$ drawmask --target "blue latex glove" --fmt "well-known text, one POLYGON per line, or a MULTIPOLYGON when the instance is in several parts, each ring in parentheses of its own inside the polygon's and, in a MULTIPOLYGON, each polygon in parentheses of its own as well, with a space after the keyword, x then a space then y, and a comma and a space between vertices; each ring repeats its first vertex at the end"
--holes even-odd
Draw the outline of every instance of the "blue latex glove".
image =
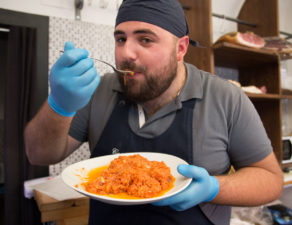
POLYGON ((213 200, 217 194, 219 190, 219 184, 218 180, 214 177, 209 175, 207 171, 203 168, 191 165, 186 165, 180 164, 177 169, 179 173, 186 177, 193 178, 191 183, 186 189, 179 193, 175 195, 160 201, 153 203, 153 205, 158 206, 169 206, 177 211, 181 211, 186 210, 202 202, 207 202, 213 200))
POLYGON ((73 42, 66 42, 64 49, 64 53, 57 61, 53 66, 50 73, 50 85, 51 91, 48 98, 48 102, 50 106, 53 110, 61 115, 66 116, 74 116, 77 110, 78 110, 85 106, 89 101, 93 93, 97 87, 100 81, 100 77, 97 73, 94 67, 94 61, 88 57, 88 50, 75 48, 73 42))

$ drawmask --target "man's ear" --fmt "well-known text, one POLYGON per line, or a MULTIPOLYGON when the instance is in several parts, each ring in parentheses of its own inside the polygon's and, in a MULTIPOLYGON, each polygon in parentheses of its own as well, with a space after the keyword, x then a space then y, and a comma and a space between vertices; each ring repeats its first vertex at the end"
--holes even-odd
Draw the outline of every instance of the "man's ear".
POLYGON ((177 61, 182 61, 184 57, 187 52, 188 47, 189 43, 189 38, 188 36, 184 36, 184 37, 179 38, 177 42, 177 61))

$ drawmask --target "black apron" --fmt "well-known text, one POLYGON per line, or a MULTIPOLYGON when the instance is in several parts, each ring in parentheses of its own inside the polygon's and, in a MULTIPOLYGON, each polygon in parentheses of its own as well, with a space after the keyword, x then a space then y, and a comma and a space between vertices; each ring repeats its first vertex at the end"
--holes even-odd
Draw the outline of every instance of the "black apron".
MULTIPOLYGON (((146 138, 136 135, 131 129, 128 124, 128 117, 130 105, 124 101, 120 99, 116 105, 98 142, 90 158, 111 154, 118 148, 119 153, 134 152, 154 152, 165 153, 177 156, 192 164, 193 149, 192 146, 192 132, 193 110, 195 104, 195 100, 191 100, 183 103, 183 107, 177 113, 172 125, 163 133, 157 137, 153 138, 146 138)), ((181 212, 176 211, 167 206, 161 207, 149 204, 129 206, 121 206, 108 204, 90 199, 90 210, 89 225, 178 225, 213 225, 201 210, 199 206, 196 206, 181 212)))

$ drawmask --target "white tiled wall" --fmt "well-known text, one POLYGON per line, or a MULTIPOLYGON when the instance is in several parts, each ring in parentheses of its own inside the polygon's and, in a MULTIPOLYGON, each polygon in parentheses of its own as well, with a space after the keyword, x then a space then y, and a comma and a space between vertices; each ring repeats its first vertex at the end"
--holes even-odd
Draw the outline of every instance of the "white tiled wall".
MULTIPOLYGON (((72 41, 75 45, 75 47, 82 48, 89 50, 90 56, 96 58, 101 59, 110 63, 114 64, 114 40, 113 35, 114 27, 107 25, 99 25, 91 23, 71 20, 62 18, 50 17, 49 20, 49 71, 61 54, 59 50, 63 50, 66 41, 72 41)), ((84 143, 78 150, 73 153, 63 161, 55 165, 51 165, 49 171, 51 176, 55 176, 60 174, 65 167, 71 164, 90 157, 90 153, 89 151, 88 144, 84 143)), ((98 73, 101 75, 112 70, 111 68, 101 63, 96 63, 95 65, 98 73)))
MULTIPOLYGON (((100 25, 87 22, 78 21, 67 19, 53 17, 49 17, 49 67, 50 69, 60 55, 60 50, 63 50, 66 41, 72 41, 75 45, 75 47, 82 48, 86 48, 90 53, 90 57, 98 58, 108 62, 114 64, 114 36, 113 38, 114 27, 106 25, 100 25)), ((97 63, 96 67, 98 71, 101 75, 105 72, 112 71, 109 67, 101 63, 97 63)))

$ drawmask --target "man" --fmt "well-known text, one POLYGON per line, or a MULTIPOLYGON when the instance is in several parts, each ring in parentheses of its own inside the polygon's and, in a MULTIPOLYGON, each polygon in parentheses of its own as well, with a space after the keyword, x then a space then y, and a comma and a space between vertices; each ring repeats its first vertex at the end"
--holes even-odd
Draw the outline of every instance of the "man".
POLYGON ((25 131, 26 150, 30 162, 34 164, 51 164, 62 160, 76 149, 83 141, 89 141, 92 157, 110 154, 118 149, 119 153, 126 152, 146 151, 161 152, 175 155, 188 161, 190 165, 180 165, 177 170, 184 176, 193 178, 192 183, 183 191, 170 198, 151 204, 134 206, 115 206, 91 200, 89 224, 184 224, 229 224, 230 214, 230 205, 241 206, 253 206, 263 204, 276 199, 281 193, 283 181, 281 170, 274 155, 268 138, 258 115, 252 104, 243 92, 236 86, 218 77, 199 70, 183 60, 189 44, 188 29, 183 11, 177 0, 127 0, 122 3, 117 16, 115 31, 115 57, 117 68, 134 71, 134 76, 127 75, 107 74, 100 79, 95 70, 86 50, 75 48, 72 42, 65 43, 64 53, 52 68, 50 75, 51 93, 36 117, 29 123, 25 131), (236 173, 228 174, 232 164, 236 173))

